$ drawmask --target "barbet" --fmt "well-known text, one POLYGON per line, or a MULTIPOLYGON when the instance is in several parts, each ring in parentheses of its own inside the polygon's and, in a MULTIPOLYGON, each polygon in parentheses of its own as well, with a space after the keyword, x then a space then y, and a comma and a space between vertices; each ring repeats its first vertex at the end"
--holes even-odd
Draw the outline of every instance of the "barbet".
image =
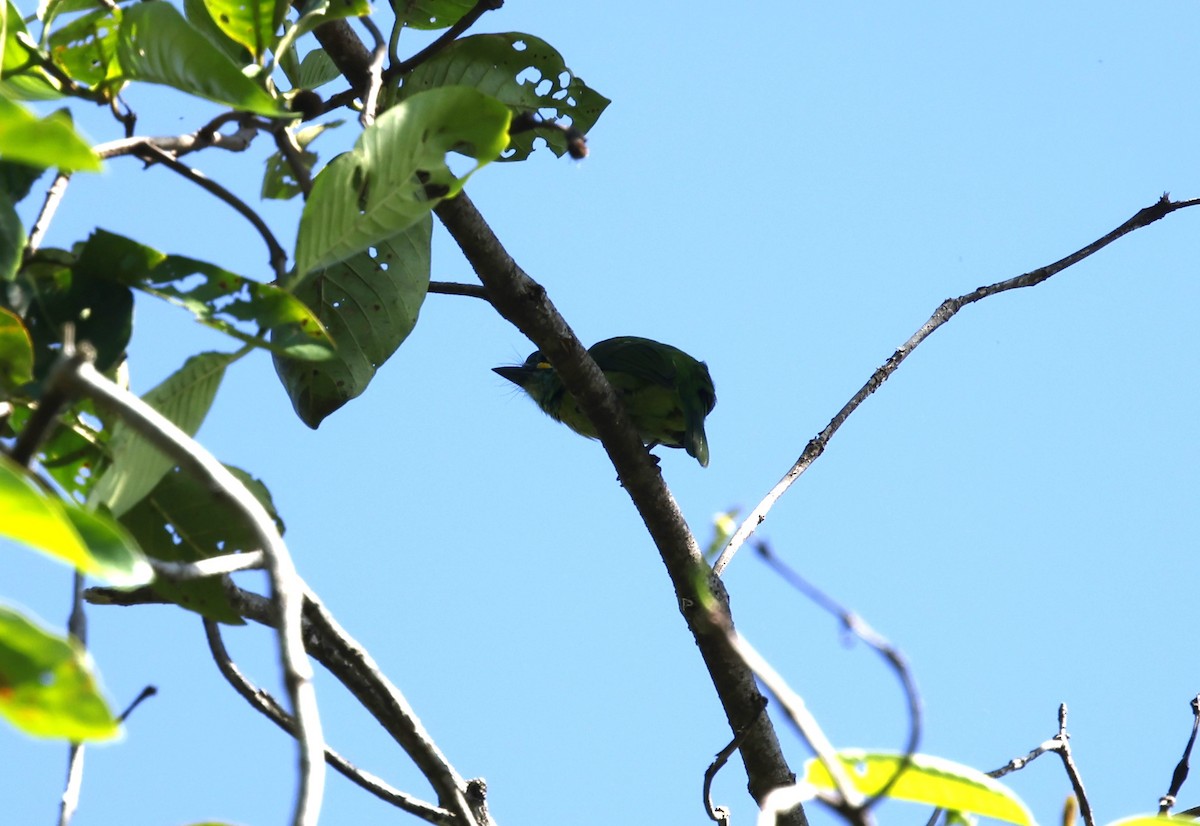
MULTIPOLYGON (((683 449, 705 467, 709 464, 709 449, 704 428, 705 419, 716 404, 714 384, 706 365, 677 348, 641 337, 625 336, 603 340, 587 350, 622 400, 643 442, 649 447, 660 445, 683 449)), ((598 438, 595 428, 581 410, 573 396, 567 392, 559 376, 540 351, 534 351, 522 365, 493 368, 495 372, 517 385, 529 395, 546 414, 587 438, 598 438)))

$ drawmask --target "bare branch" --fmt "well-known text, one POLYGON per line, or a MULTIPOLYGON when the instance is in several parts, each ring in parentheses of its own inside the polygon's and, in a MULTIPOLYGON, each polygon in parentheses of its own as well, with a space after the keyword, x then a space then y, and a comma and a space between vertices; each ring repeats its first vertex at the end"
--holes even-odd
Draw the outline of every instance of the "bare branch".
POLYGON ((151 697, 157 695, 157 688, 152 685, 147 685, 124 710, 119 716, 118 720, 123 723, 142 702, 151 697))
POLYGON ((755 547, 761 558, 787 582, 810 598, 815 603, 838 618, 846 630, 853 634, 878 653, 895 672, 905 696, 909 721, 909 734, 905 744, 903 757, 894 773, 864 805, 863 809, 870 809, 886 795, 910 765, 919 745, 922 728, 922 704, 912 673, 902 653, 858 615, 842 606, 795 571, 771 551, 766 542, 759 542, 755 547))
POLYGON ((259 233, 268 247, 270 265, 275 275, 275 281, 282 281, 286 274, 287 254, 259 215, 234 194, 196 170, 184 164, 154 144, 149 142, 135 153, 140 157, 152 159, 159 162, 197 184, 229 205, 250 222, 259 233))
POLYGON ((794 691, 774 668, 743 636, 730 629, 727 634, 732 647, 781 705, 789 719, 823 765, 833 781, 838 797, 830 804, 856 822, 861 822, 864 811, 865 798, 846 773, 837 755, 837 751, 824 733, 816 719, 808 709, 802 697, 794 691))
MULTIPOLYGON (((757 722, 758 714, 754 719, 737 732, 729 743, 719 751, 715 758, 705 771, 702 790, 705 809, 709 818, 721 826, 729 826, 730 812, 724 807, 712 805, 711 788, 717 774, 726 764, 751 729, 752 724, 757 722)), ((759 714, 766 708, 766 701, 764 697, 759 714)))
POLYGON ((461 823, 487 826, 486 810, 470 804, 466 795, 469 785, 454 768, 432 739, 403 695, 390 681, 367 651, 342 628, 311 589, 306 592, 305 615, 314 628, 314 636, 327 644, 331 653, 328 659, 319 658, 368 709, 405 750, 438 793, 439 804, 461 818, 461 823))
MULTIPOLYGON (((240 671, 229 655, 221 638, 219 624, 206 618, 204 625, 206 637, 217 668, 238 694, 257 710, 290 735, 296 736, 295 720, 269 692, 252 684, 240 671)), ((352 782, 380 799, 393 805, 430 823, 441 824, 453 823, 455 819, 452 813, 400 791, 379 778, 355 766, 333 749, 325 746, 325 761, 352 782)))
POLYGON ((111 410, 136 432, 177 463, 181 469, 204 483, 214 496, 229 503, 245 516, 267 558, 272 591, 273 610, 279 618, 278 642, 284 678, 298 722, 300 750, 300 786, 293 818, 294 826, 312 826, 317 820, 324 788, 323 738, 312 682, 312 667, 305 654, 301 631, 303 585, 272 519, 261 504, 233 474, 185 433, 141 399, 108 380, 88 362, 70 358, 73 354, 67 352, 66 367, 55 376, 67 391, 90 397, 97 403, 111 410))
POLYGON ((213 124, 219 125, 220 118, 193 133, 171 136, 137 136, 110 141, 95 145, 92 150, 105 159, 129 155, 141 155, 149 148, 155 148, 176 157, 210 147, 218 148, 233 152, 246 151, 259 130, 253 125, 244 125, 234 132, 228 134, 217 131, 213 124))
POLYGON ((442 294, 474 297, 490 301, 488 293, 485 287, 479 285, 465 284, 450 282, 430 282, 427 292, 442 294))
POLYGON ((1190 756, 1197 737, 1197 733, 1200 728, 1200 695, 1196 695, 1190 702, 1193 715, 1193 722, 1191 732, 1182 755, 1174 771, 1168 791, 1159 801, 1159 815, 1166 815, 1176 802, 1177 796, 1187 778, 1189 771, 1190 756))
POLYGON ((284 125, 273 132, 276 145, 295 177, 297 185, 306 200, 309 196, 313 184, 310 172, 302 158, 302 150, 291 131, 284 125))
POLYGON ((379 94, 383 83, 382 72, 383 63, 387 56, 387 44, 380 30, 371 18, 366 16, 358 18, 360 23, 370 33, 375 44, 367 70, 367 87, 362 99, 363 107, 360 116, 360 123, 364 128, 370 125, 375 119, 379 94))
POLYGON ((1095 819, 1087 796, 1083 786, 1082 779, 1074 762, 1069 742, 1069 735, 1066 730, 1067 716, 1067 707, 1064 702, 1059 708, 1059 731, 1055 738, 1058 742, 1057 751, 1062 761, 1073 789, 1083 819, 1086 826, 1095 826, 1095 819))
MULTIPOLYGON (((82 787, 85 746, 77 741, 69 745, 67 781, 60 802, 58 826, 68 826, 78 807, 82 787)), ((83 575, 76 570, 73 574, 72 605, 67 624, 69 634, 82 646, 86 648, 87 635, 86 616, 83 605, 83 575)))
POLYGON ((764 520, 775 503, 823 452, 830 439, 853 412, 890 377, 914 349, 965 306, 997 294, 1015 289, 1035 286, 1102 249, 1123 236, 1157 221, 1177 210, 1200 204, 1200 198, 1174 202, 1165 194, 1155 204, 1140 210, 1128 220, 1102 237, 1058 261, 1016 277, 982 287, 961 296, 944 301, 924 324, 880 366, 820 433, 810 441, 796 462, 743 521, 713 566, 714 573, 719 577, 737 551, 764 520))
POLYGON ((26 256, 33 254, 40 246, 56 211, 64 196, 70 180, 70 174, 59 171, 56 175, 51 185, 47 190, 42 206, 31 228, 26 245, 25 252, 26 256))
POLYGON ((232 573, 237 571, 256 569, 266 567, 266 555, 261 551, 226 554, 199 560, 195 562, 177 562, 148 559, 157 576, 174 581, 185 581, 232 573))
MULTIPOLYGON (((733 731, 757 711, 763 699, 751 671, 731 647, 723 630, 710 622, 710 613, 699 606, 715 593, 722 607, 716 612, 729 618, 727 597, 720 580, 709 576, 700 550, 661 475, 608 382, 549 299, 544 288, 528 276, 511 257, 466 195, 441 202, 435 211, 477 273, 497 311, 528 336, 554 364, 565 385, 595 427, 625 489, 643 519, 670 576, 679 608, 688 624, 733 731)), ((763 714, 740 745, 752 796, 760 804, 772 790, 795 781, 768 715, 763 714)), ((317 38, 353 87, 360 92, 365 89, 369 54, 344 21, 332 21, 314 31, 317 38)), ((781 819, 786 826, 807 825, 803 810, 797 808, 781 819)))
MULTIPOLYGON (((679 605, 709 671, 732 732, 757 712, 763 698, 746 663, 737 655, 723 630, 701 606, 714 593, 726 626, 732 624, 724 589, 719 580, 708 576, 701 551, 668 488, 612 388, 546 294, 545 289, 527 275, 509 255, 464 192, 438 205, 436 212, 480 278, 498 312, 529 336, 555 367, 567 389, 593 423, 625 489, 647 527, 671 579, 679 605)), ((742 743, 740 750, 746 767, 751 794, 760 805, 772 788, 793 783, 794 779, 768 715, 763 714, 742 743)), ((802 810, 787 815, 787 823, 806 823, 802 810)))

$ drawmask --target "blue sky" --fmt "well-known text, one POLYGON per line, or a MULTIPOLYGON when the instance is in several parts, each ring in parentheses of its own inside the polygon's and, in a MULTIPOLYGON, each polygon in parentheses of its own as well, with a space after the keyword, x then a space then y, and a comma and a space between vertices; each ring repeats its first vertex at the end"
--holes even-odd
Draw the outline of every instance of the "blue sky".
MULTIPOLYGON (((1169 190, 1176 199, 1200 195, 1195 95, 1199 12, 1193 4, 918 4, 883 8, 803 3, 509 3, 477 30, 531 32, 554 44, 575 72, 614 101, 590 136, 591 157, 580 164, 539 152, 526 164, 488 166, 467 188, 512 255, 542 284, 585 343, 628 333, 667 341, 708 362, 720 400, 707 425, 713 460, 705 470, 680 451, 660 451, 666 480, 703 544, 715 512, 754 505, 851 394, 948 297, 1050 263, 1102 235, 1169 190)), ((847 423, 758 531, 777 553, 899 646, 913 667, 927 709, 922 751, 987 769, 1026 752, 1055 732, 1058 703, 1069 703, 1072 744, 1100 822, 1153 809, 1185 742, 1200 675, 1192 633, 1197 562, 1194 516, 1200 484, 1194 342, 1200 305, 1195 212, 1185 210, 1128 237, 1043 285, 974 304, 929 339, 847 423)), ((522 360, 533 347, 480 301, 430 295, 416 330, 363 395, 311 432, 296 419, 264 355, 233 367, 199 438, 222 460, 253 471, 272 489, 300 572, 407 695, 461 774, 486 777, 498 822, 697 824, 702 771, 729 735, 658 558, 601 448, 553 423, 488 368, 522 360)), ((228 690, 209 659, 197 618, 159 607, 91 610, 92 649, 118 707, 151 682, 161 691, 133 715, 122 743, 90 751, 78 824, 285 823, 293 791, 293 744, 228 690)), ((743 553, 725 575, 739 628, 792 681, 837 746, 899 749, 906 726, 896 681, 862 645, 845 645, 836 624, 743 553)), ((47 243, 67 246, 98 226, 266 280, 268 259, 256 234, 230 210, 163 171, 123 158, 101 176, 76 176, 47 243)), ((66 750, 0 729, 0 796, 13 823, 49 822, 62 786, 66 750)), ((134 389, 147 391, 200 349, 236 349, 176 311, 141 300, 130 357, 134 389)), ((329 679, 317 684, 329 741, 358 764, 417 794, 428 791, 400 753, 329 679)), ((58 625, 67 614, 69 572, 20 549, 0 557, 0 594, 58 625)), ((1007 779, 1043 823, 1057 821, 1069 785, 1052 755, 1007 779)), ((129 93, 145 135, 192 131, 210 111, 154 90, 129 93)), ((203 154, 193 162, 254 202, 267 144, 263 140, 244 155, 203 154)), ((324 822, 402 822, 406 817, 331 776, 324 822)), ((228 632, 231 650, 264 684, 275 685, 269 636, 251 627, 228 632)), ((753 811, 737 761, 717 779, 716 796, 744 825, 753 811)), ((434 279, 474 280, 451 241, 435 227, 434 279)), ((263 204, 262 212, 289 247, 299 205, 263 204)), ((119 135, 112 122, 89 112, 79 122, 96 142, 119 135)), ((315 145, 325 160, 354 138, 346 126, 315 145)), ((895 806, 887 818, 922 823, 924 810, 895 806)), ((783 734, 793 767, 809 757, 803 744, 783 734)))

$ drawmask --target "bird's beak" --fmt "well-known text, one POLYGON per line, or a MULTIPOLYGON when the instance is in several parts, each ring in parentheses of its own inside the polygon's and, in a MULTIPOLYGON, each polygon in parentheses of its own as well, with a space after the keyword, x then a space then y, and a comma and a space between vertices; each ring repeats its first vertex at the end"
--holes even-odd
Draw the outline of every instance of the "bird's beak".
POLYGON ((529 376, 530 372, 529 368, 522 366, 503 366, 501 367, 492 368, 494 372, 517 385, 523 387, 529 376))

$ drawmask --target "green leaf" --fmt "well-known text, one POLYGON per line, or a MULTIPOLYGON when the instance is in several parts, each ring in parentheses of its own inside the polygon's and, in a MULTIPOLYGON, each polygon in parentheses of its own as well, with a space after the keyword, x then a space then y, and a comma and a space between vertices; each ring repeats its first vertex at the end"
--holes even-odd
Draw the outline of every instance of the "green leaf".
POLYGON ((212 19, 220 30, 232 40, 247 48, 252 54, 255 60, 259 60, 266 51, 274 46, 275 38, 275 0, 203 0, 212 19))
POLYGON ((0 295, 0 306, 6 306, 22 318, 34 344, 36 380, 44 379, 58 357, 64 324, 74 324, 77 340, 88 340, 97 350, 96 368, 102 372, 110 371, 122 359, 131 334, 133 305, 132 294, 128 288, 104 279, 95 278, 86 273, 73 271, 74 257, 64 251, 44 248, 26 261, 19 275, 0 295))
POLYGON ((56 167, 65 171, 99 171, 102 167, 101 160, 75 131, 68 116, 61 110, 41 119, 16 102, 0 96, 0 157, 6 160, 20 162, 41 167, 56 167))
POLYGON ((71 640, 51 634, 12 608, 0 606, 0 713, 17 728, 29 735, 46 738, 60 738, 76 742, 111 739, 119 734, 119 724, 99 690, 85 653, 71 640))
POLYGON ((385 112, 361 134, 353 151, 337 156, 315 179, 313 189, 302 213, 296 251, 296 267, 299 275, 342 261, 381 241, 393 237, 426 216, 441 199, 457 194, 467 177, 456 179, 444 162, 447 151, 459 151, 477 159, 476 170, 494 158, 506 147, 510 112, 503 104, 472 89, 449 87, 414 96, 385 112))
MULTIPOLYGON (((161 480, 154 490, 122 517, 122 522, 137 539, 148 555, 160 560, 191 562, 223 554, 255 550, 260 547, 255 535, 241 512, 224 501, 213 497, 201 483, 176 469, 161 480)), ((160 578, 151 587, 163 597, 214 620, 234 624, 243 624, 243 620, 231 604, 220 576, 177 583, 160 578)), ((266 486, 243 471, 229 468, 263 504, 275 520, 281 534, 283 529, 266 486)))
MULTIPOLYGON (((972 768, 929 755, 914 755, 910 766, 887 793, 887 797, 939 807, 951 811, 964 812, 1026 826, 1034 824, 1033 818, 1021 800, 1003 784, 972 768)), ((871 753, 860 750, 843 750, 837 754, 845 773, 863 795, 874 795, 893 775, 901 763, 902 755, 886 753, 871 753)), ((822 763, 814 758, 806 762, 802 781, 819 788, 835 789, 831 778, 822 763)))
POLYGON ((75 270, 90 276, 109 279, 134 288, 188 310, 199 322, 245 342, 296 357, 323 358, 330 356, 331 341, 320 323, 304 303, 280 287, 251 280, 211 264, 182 256, 167 255, 130 239, 98 229, 90 237, 81 252, 75 270), (237 322, 252 322, 264 330, 287 329, 295 334, 272 344, 236 326, 237 322))
MULTIPOLYGON (((92 422, 97 418, 91 401, 81 401, 74 405, 60 417, 60 425, 55 428, 39 450, 38 459, 41 466, 66 493, 78 501, 84 501, 96 478, 94 470, 107 463, 107 456, 102 439, 103 433, 84 423, 83 416, 87 415, 92 422)), ((14 428, 16 425, 22 408, 18 408, 14 413, 14 428)))
POLYGON ((33 345, 28 332, 18 316, 7 309, 0 308, 0 391, 6 394, 33 380, 33 345))
POLYGON ((191 24, 167 2, 146 2, 127 8, 120 27, 118 41, 118 58, 127 78, 161 84, 240 110, 272 117, 294 117, 285 106, 249 77, 214 43, 191 24))
POLYGON ((363 252, 341 263, 309 274, 294 285, 294 293, 312 308, 336 342, 335 358, 315 364, 275 357, 275 367, 300 419, 312 428, 351 399, 363 392, 377 371, 406 338, 415 325, 430 279, 430 246, 432 218, 428 215, 395 237, 375 244, 374 252, 363 252))
POLYGON ((15 205, 6 192, 0 191, 0 281, 11 281, 18 271, 26 242, 26 238, 23 225, 15 209, 15 205))
MULTIPOLYGON (((523 113, 537 113, 560 120, 569 120, 574 129, 586 135, 611 101, 587 86, 581 78, 572 74, 559 53, 542 39, 524 33, 500 33, 468 36, 455 41, 430 60, 420 65, 404 80, 401 96, 411 96, 428 89, 454 85, 474 88, 523 113)), ((514 134, 509 149, 501 159, 507 161, 524 160, 533 150, 534 139, 541 137, 555 154, 561 157, 568 149, 566 136, 558 129, 535 130, 514 134)))
POLYGON ((25 26, 19 11, 10 0, 1 7, 4 13, 0 18, 3 30, 0 48, 0 96, 17 99, 46 100, 62 97, 60 84, 47 73, 36 61, 37 45, 25 26))
MULTIPOLYGON (((302 191, 292 166, 284 157, 282 153, 277 151, 267 158, 261 194, 261 198, 284 200, 294 197, 302 191)), ((336 120, 327 123, 315 124, 298 131, 295 136, 297 144, 301 147, 300 160, 304 167, 311 172, 319 157, 313 152, 307 151, 306 147, 324 131, 342 125, 343 120, 336 120)))
POLYGON ((36 166, 10 161, 0 161, 0 190, 9 196, 14 204, 18 203, 28 195, 33 185, 45 172, 45 167, 36 166))
POLYGON ((0 453, 0 536, 22 543, 73 566, 83 573, 101 578, 117 586, 141 585, 149 581, 153 574, 134 540, 112 520, 47 494, 35 486, 14 462, 0 453))
POLYGON ((100 8, 76 18, 55 31, 49 38, 50 51, 57 65, 72 79, 85 85, 94 86, 115 75, 118 68, 116 62, 117 33, 120 21, 120 8, 100 8))
POLYGON ((183 8, 186 20, 203 34, 226 55, 238 65, 242 65, 252 62, 253 58, 249 51, 243 46, 229 38, 221 29, 213 19, 207 8, 204 0, 183 0, 183 8))
POLYGON ((475 6, 475 0, 393 0, 392 5, 398 21, 409 27, 420 30, 433 30, 447 28, 457 22, 475 6))
POLYGON ((369 0, 307 0, 307 2, 297 4, 301 17, 296 24, 295 30, 289 34, 294 38, 307 33, 330 20, 370 15, 371 11, 369 0))
MULTIPOLYGON (((108 443, 114 460, 91 492, 88 502, 102 505, 119 518, 154 489, 175 463, 124 423, 118 421, 108 443)), ((227 366, 233 360, 230 354, 210 352, 190 357, 179 370, 143 396, 144 400, 189 435, 194 435, 208 413, 227 366)))
POLYGON ((329 55, 322 49, 315 49, 306 54, 300 63, 294 85, 300 88, 315 89, 340 77, 341 73, 329 55))
MULTIPOLYGON (((302 192, 292 166, 278 150, 267 158, 260 197, 264 199, 289 200, 302 192)), ((311 170, 318 160, 316 153, 302 150, 299 154, 299 161, 306 169, 311 170)))

